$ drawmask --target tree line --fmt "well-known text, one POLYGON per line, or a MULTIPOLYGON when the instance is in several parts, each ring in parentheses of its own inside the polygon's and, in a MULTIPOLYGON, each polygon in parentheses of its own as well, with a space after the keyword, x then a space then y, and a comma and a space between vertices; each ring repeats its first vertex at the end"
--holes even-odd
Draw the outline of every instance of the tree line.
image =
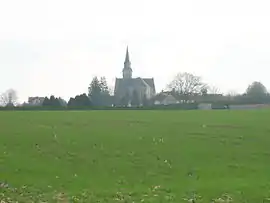
POLYGON ((259 81, 255 81, 248 85, 245 92, 241 94, 239 93, 229 93, 225 94, 221 93, 217 87, 211 86, 203 82, 202 77, 194 75, 190 73, 184 72, 185 73, 180 73, 175 76, 173 80, 169 83, 167 88, 171 93, 173 95, 183 98, 184 102, 186 100, 191 96, 197 95, 201 96, 214 95, 221 95, 236 103, 248 104, 252 103, 256 104, 257 103, 270 103, 270 94, 265 86, 259 81))
MULTIPOLYGON (((255 81, 249 85, 244 93, 240 94, 232 94, 230 93, 226 95, 222 94, 217 87, 211 86, 203 82, 202 77, 190 73, 185 72, 179 73, 169 83, 166 88, 166 92, 176 97, 177 98, 181 98, 182 101, 187 102, 191 96, 199 96, 203 97, 209 95, 221 95, 224 97, 226 97, 235 102, 244 103, 270 103, 270 95, 265 86, 261 82, 255 81)), ((109 90, 107 82, 105 77, 94 77, 88 87, 88 92, 79 94, 72 97, 67 102, 61 98, 53 95, 49 97, 45 97, 41 105, 48 108, 53 107, 57 108, 58 107, 79 108, 86 108, 102 106, 111 106, 113 103, 113 98, 109 90)), ((11 107, 18 105, 18 98, 15 90, 11 89, 0 95, 0 106, 11 107)), ((131 105, 138 106, 139 102, 137 96, 133 94, 131 105)), ((150 101, 143 97, 143 106, 149 106, 153 105, 153 101, 150 101)), ((127 102, 124 97, 122 102, 123 106, 127 106, 127 102)), ((156 94, 159 95, 160 93, 156 94)))
POLYGON ((46 96, 45 98, 42 105, 45 106, 56 106, 54 107, 66 106, 70 108, 86 108, 96 106, 107 106, 110 104, 110 100, 111 96, 109 92, 109 90, 106 79, 105 77, 97 78, 99 77, 94 77, 88 88, 88 94, 84 93, 74 96, 76 97, 71 97, 68 102, 64 104, 60 102, 60 98, 55 98, 53 95, 49 100, 46 96))

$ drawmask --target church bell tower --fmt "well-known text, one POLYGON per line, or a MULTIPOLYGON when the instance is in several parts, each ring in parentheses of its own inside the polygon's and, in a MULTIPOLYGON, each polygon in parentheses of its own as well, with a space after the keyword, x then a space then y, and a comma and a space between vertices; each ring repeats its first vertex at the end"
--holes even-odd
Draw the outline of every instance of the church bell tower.
POLYGON ((129 53, 128 48, 127 46, 126 53, 125 61, 124 63, 124 67, 122 71, 123 75, 123 79, 130 79, 132 78, 132 74, 131 63, 129 57, 129 53))

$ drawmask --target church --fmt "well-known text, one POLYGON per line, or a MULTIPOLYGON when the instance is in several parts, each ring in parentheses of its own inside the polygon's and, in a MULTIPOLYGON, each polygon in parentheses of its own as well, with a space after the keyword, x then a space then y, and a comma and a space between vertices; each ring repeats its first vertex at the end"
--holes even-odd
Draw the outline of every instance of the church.
POLYGON ((149 100, 153 97, 155 96, 156 92, 155 88, 154 79, 152 78, 139 78, 141 77, 133 78, 132 75, 132 71, 128 48, 127 46, 123 71, 122 69, 122 74, 123 74, 122 78, 116 78, 114 92, 114 104, 117 105, 143 105, 145 101, 149 100))

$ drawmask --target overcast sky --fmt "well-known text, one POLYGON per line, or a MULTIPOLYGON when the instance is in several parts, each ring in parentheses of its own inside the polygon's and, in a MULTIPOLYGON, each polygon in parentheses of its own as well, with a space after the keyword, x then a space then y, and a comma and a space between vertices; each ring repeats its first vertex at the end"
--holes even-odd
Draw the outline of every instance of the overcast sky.
POLYGON ((185 71, 202 76, 205 81, 220 88, 224 92, 233 90, 243 92, 249 83, 255 80, 262 81, 270 90, 270 11, 270 0, 264 0, 162 0, 56 0, 1 0, 0 5, 0 68, 1 72, 0 85, 0 93, 9 88, 13 88, 17 91, 21 101, 26 100, 28 96, 48 96, 52 94, 66 99, 77 94, 85 92, 94 75, 107 77, 110 86, 113 86, 115 77, 121 77, 126 46, 129 45, 130 55, 134 77, 154 77, 156 83, 157 91, 163 89, 176 73, 185 71))

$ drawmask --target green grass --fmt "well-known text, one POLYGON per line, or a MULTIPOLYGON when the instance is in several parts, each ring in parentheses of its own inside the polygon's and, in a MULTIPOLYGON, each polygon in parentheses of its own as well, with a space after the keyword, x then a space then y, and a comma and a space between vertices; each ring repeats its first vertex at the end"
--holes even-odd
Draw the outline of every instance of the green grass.
POLYGON ((230 196, 234 202, 240 203, 244 202, 257 203, 270 196, 270 130, 269 119, 270 111, 249 111, 104 111, 58 112, 0 112, 0 182, 9 184, 0 186, 0 200, 26 202, 59 202, 62 194, 63 202, 181 202, 185 202, 194 196, 202 197, 195 202, 210 203, 210 200, 226 194, 230 196))

